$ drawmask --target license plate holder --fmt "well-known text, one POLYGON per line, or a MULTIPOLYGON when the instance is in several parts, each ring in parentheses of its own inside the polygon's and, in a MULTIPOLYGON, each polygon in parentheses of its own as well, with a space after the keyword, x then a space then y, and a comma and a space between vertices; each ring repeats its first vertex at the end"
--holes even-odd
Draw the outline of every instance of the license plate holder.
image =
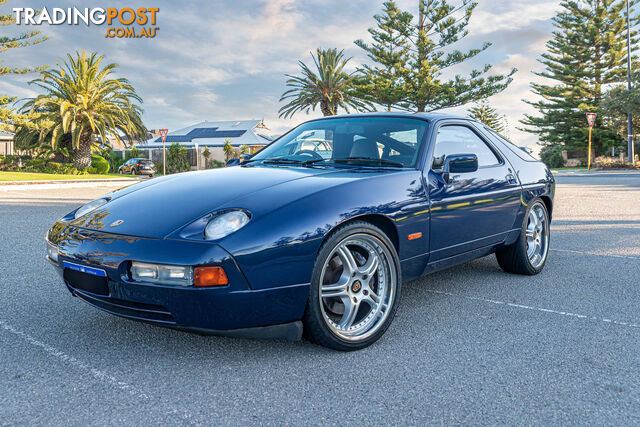
POLYGON ((82 291, 91 293, 96 295, 109 296, 108 278, 105 270, 73 263, 67 261, 63 261, 63 265, 64 269, 63 273, 63 277, 67 284, 73 288, 82 291))

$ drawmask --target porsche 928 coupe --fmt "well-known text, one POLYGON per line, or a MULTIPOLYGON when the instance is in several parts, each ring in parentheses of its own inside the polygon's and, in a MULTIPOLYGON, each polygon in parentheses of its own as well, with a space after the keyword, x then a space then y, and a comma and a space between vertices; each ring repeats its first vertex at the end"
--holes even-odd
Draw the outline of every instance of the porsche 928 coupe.
POLYGON ((547 260, 555 185, 553 176, 544 165, 488 127, 469 119, 433 114, 378 113, 332 117, 309 121, 295 128, 237 166, 165 176, 132 185, 85 204, 57 221, 46 235, 47 259, 57 268, 71 294, 104 311, 132 319, 199 332, 233 336, 299 339, 304 334, 313 342, 339 350, 356 350, 372 344, 386 332, 399 305, 402 283, 494 252, 503 271, 530 276, 541 272, 547 260))

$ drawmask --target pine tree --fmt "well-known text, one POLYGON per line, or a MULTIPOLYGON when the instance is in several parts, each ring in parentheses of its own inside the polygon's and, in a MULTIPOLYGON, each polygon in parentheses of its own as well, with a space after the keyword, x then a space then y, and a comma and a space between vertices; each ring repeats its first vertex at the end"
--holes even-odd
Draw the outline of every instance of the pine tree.
POLYGON ((379 26, 368 30, 375 44, 369 45, 362 40, 356 40, 356 45, 367 51, 367 55, 377 66, 364 65, 356 82, 359 91, 366 100, 384 106, 387 111, 391 111, 392 107, 404 99, 407 89, 405 84, 407 73, 407 64, 409 59, 410 49, 411 21, 414 17, 409 13, 401 11, 396 5, 394 1, 386 1, 384 5, 384 14, 373 16, 379 26))
POLYGON ((478 2, 468 0, 462 0, 462 6, 455 6, 447 0, 419 0, 417 22, 411 13, 400 11, 393 2, 385 3, 384 14, 375 17, 379 27, 368 30, 374 39, 370 46, 360 40, 355 43, 365 50, 375 65, 364 70, 369 79, 367 84, 359 88, 374 102, 388 109, 395 108, 408 111, 422 112, 458 106, 487 97, 502 91, 511 83, 515 69, 505 75, 488 75, 491 65, 470 71, 467 76, 457 75, 451 79, 445 79, 445 75, 451 73, 451 68, 476 56, 491 46, 488 42, 480 47, 464 51, 454 48, 455 44, 468 35, 467 25, 478 2))
POLYGON ((496 109, 492 107, 486 99, 477 102, 474 106, 469 109, 468 114, 469 117, 486 125, 501 134, 506 128, 505 117, 497 113, 496 109))
MULTIPOLYGON (((532 91, 542 99, 535 101, 525 101, 537 109, 539 115, 526 115, 522 122, 526 131, 538 134, 542 145, 586 149, 588 141, 588 127, 585 112, 598 112, 603 93, 603 86, 622 81, 626 75, 626 32, 624 0, 569 0, 561 2, 561 11, 553 18, 555 29, 552 39, 547 42, 547 50, 540 62, 545 65, 545 71, 535 74, 551 81, 550 83, 532 83, 532 91)), ((592 147, 599 153, 605 152, 613 145, 621 145, 621 140, 614 130, 603 127, 600 113, 593 132, 592 147)), ((632 44, 637 43, 637 31, 632 31, 632 44)), ((630 0, 632 8, 638 0, 630 0)))
MULTIPOLYGON (((48 39, 47 37, 42 35, 41 31, 31 31, 13 35, 6 35, 0 36, 0 54, 12 49, 17 49, 32 46, 40 43, 48 39)), ((0 129, 14 130, 15 125, 29 125, 29 116, 17 113, 14 109, 9 106, 17 99, 8 95, 0 94, 0 129)), ((0 62, 0 76, 22 74, 37 72, 42 71, 47 66, 41 66, 26 68, 13 67, 4 65, 0 62)), ((6 27, 16 23, 15 17, 11 14, 0 14, 0 26, 6 27)), ((0 5, 6 4, 8 0, 0 0, 0 5)))

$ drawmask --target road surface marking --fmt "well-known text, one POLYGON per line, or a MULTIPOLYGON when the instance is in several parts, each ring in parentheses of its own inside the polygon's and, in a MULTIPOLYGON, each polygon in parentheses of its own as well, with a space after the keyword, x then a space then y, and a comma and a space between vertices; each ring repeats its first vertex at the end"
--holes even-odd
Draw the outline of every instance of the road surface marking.
POLYGON ((528 310, 554 314, 563 316, 596 321, 639 329, 640 329, 640 324, 618 321, 606 318, 602 318, 580 314, 543 308, 513 303, 479 297, 468 296, 441 291, 427 289, 426 291, 431 293, 478 301, 489 303, 497 305, 501 305, 528 310))
POLYGON ((615 254, 599 253, 590 252, 573 250, 563 249, 559 249, 551 248, 550 250, 552 251, 570 253, 585 255, 596 256, 603 256, 619 258, 627 259, 640 260, 640 256, 620 255, 615 254))
MULTIPOLYGON (((86 373, 88 373, 99 381, 104 382, 121 390, 142 401, 149 401, 150 397, 145 393, 137 389, 133 386, 112 376, 105 372, 93 367, 58 349, 37 339, 26 333, 17 329, 4 321, 0 319, 0 329, 4 330, 20 338, 27 343, 40 348, 48 354, 63 362, 71 365, 86 373)), ((181 411, 177 409, 168 408, 167 415, 175 415, 186 421, 191 421, 192 415, 185 411, 181 411)))

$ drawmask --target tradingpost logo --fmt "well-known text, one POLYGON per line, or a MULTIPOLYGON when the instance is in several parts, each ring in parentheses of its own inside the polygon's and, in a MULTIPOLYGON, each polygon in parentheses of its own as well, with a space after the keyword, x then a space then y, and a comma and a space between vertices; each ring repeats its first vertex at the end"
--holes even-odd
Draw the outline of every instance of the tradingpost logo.
POLYGON ((105 34, 105 38, 155 38, 159 29, 156 25, 159 8, 105 8, 53 8, 49 9, 45 7, 40 10, 29 8, 13 8, 13 14, 16 25, 30 25, 37 26, 46 24, 51 25, 104 25, 108 27, 105 34))

